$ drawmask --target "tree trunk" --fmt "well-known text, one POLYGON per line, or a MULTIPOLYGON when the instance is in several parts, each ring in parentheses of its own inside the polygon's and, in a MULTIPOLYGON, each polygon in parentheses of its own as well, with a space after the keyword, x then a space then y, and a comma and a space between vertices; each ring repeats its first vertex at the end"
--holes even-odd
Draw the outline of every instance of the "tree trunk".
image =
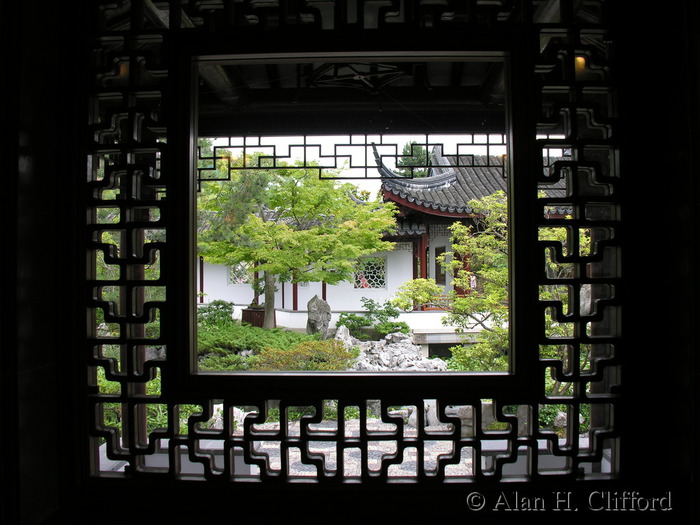
POLYGON ((275 328, 276 325, 275 320, 275 276, 268 272, 264 272, 264 302, 265 310, 264 315, 263 328, 268 329, 275 328))

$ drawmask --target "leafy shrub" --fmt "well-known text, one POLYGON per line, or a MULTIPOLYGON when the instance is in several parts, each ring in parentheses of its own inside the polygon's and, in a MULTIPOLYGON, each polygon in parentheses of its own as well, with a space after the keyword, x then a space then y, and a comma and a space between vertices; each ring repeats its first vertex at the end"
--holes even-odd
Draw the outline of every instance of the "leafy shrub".
POLYGON ((471 344, 458 345, 450 348, 452 355, 448 361, 448 368, 455 370, 477 372, 485 372, 508 371, 508 359, 506 355, 493 345, 489 344, 488 333, 477 343, 471 344))
POLYGON ((380 305, 377 301, 363 297, 361 300, 366 311, 362 314, 348 313, 341 313, 336 326, 346 326, 352 336, 358 339, 367 339, 370 332, 375 332, 379 337, 398 332, 407 333, 411 330, 405 322, 390 321, 400 315, 400 310, 387 301, 380 305))
MULTIPOLYGON (((316 416, 316 408, 312 406, 291 406, 286 409, 287 421, 296 421, 305 416, 316 416)), ((337 403, 332 400, 325 400, 323 404, 323 412, 322 419, 330 421, 337 421, 339 414, 337 403)), ((361 418, 361 412, 358 406, 346 406, 343 412, 344 421, 361 418)), ((280 411, 279 407, 273 407, 268 410, 266 422, 280 422, 280 411)), ((371 409, 367 408, 365 412, 366 419, 377 419, 378 417, 372 413, 371 409)))
POLYGON ((304 370, 347 370, 358 355, 345 349, 343 344, 335 340, 322 341, 319 334, 308 334, 290 331, 278 328, 268 329, 248 325, 232 318, 233 304, 222 301, 213 302, 198 309, 198 330, 197 335, 200 370, 217 371, 248 370, 261 371, 304 370))
POLYGON ((305 341, 295 345, 291 348, 285 349, 270 347, 264 349, 251 360, 251 369, 260 371, 303 370, 346 370, 351 366, 353 361, 357 356, 357 352, 346 349, 343 343, 337 340, 305 341))
POLYGON ((270 329, 265 329, 248 325, 235 321, 224 325, 208 326, 200 326, 198 330, 198 349, 200 355, 211 354, 226 355, 232 353, 239 353, 246 350, 257 353, 268 347, 283 349, 289 348, 294 345, 306 341, 317 340, 318 336, 284 330, 280 328, 270 329))
MULTIPOLYGON (((146 411, 146 431, 150 433, 156 430, 169 428, 169 417, 167 405, 159 403, 144 403, 146 411)), ((103 424, 107 427, 113 427, 121 430, 123 418, 123 405, 119 403, 103 403, 103 424)), ((187 422, 190 416, 202 411, 201 405, 183 404, 178 406, 180 421, 175 431, 184 434, 188 432, 187 422)), ((118 395, 121 391, 120 383, 107 380, 103 367, 97 367, 97 384, 100 393, 118 395)), ((146 394, 150 396, 159 396, 161 391, 161 374, 157 373, 153 379, 145 383, 146 394)))
POLYGON ((373 328, 378 334, 381 337, 388 335, 388 334, 400 332, 401 333, 410 333, 410 328, 407 323, 403 322, 395 321, 386 321, 376 324, 373 328))
POLYGON ((197 312, 197 323, 200 327, 204 325, 211 326, 221 324, 225 324, 234 321, 233 316, 234 305, 232 303, 221 300, 213 300, 209 304, 198 307, 197 312))
POLYGON ((539 406, 538 414, 539 424, 541 428, 546 428, 550 429, 554 428, 554 423, 559 411, 565 411, 566 409, 565 405, 545 404, 539 406))
POLYGON ((281 329, 265 329, 242 323, 232 317, 234 304, 219 300, 198 308, 197 315, 198 331, 197 329, 198 349, 200 355, 213 354, 226 355, 247 350, 258 352, 266 347, 287 348, 303 341, 317 339, 318 336, 293 332, 281 329))
MULTIPOLYGON (((308 406, 310 407, 288 407, 286 410, 286 416, 288 421, 296 421, 305 416, 311 416, 315 415, 316 411, 314 407, 308 406)), ((281 420, 279 407, 273 407, 268 410, 266 422, 280 422, 281 420)))
MULTIPOLYGON (((561 433, 564 433, 564 429, 556 429, 555 424, 556 418, 560 412, 567 414, 568 412, 568 407, 564 404, 539 404, 538 414, 539 424, 540 428, 545 429, 556 430, 561 433)), ((590 405, 584 404, 579 406, 579 414, 582 419, 579 425, 579 432, 585 432, 589 430, 590 420, 590 405)))
POLYGON ((351 313, 342 312, 339 316, 337 323, 337 326, 346 326, 352 336, 361 339, 365 337, 364 330, 370 328, 371 321, 368 316, 351 313))
POLYGON ((209 371, 232 371, 249 370, 250 368, 249 358, 235 353, 228 353, 226 354, 207 354, 201 357, 199 363, 199 369, 209 371))

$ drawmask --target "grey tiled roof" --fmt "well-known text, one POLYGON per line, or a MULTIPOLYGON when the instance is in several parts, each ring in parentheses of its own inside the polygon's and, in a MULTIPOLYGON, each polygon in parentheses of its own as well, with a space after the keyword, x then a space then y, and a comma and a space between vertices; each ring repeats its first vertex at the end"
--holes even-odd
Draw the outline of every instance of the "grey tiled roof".
POLYGON ((387 192, 426 209, 445 213, 469 215, 471 211, 467 203, 472 200, 486 197, 500 190, 505 191, 507 186, 500 158, 477 156, 461 156, 459 157, 433 157, 438 166, 431 168, 431 176, 423 178, 407 178, 393 177, 384 180, 382 188, 387 192))
POLYGON ((426 225, 422 223, 408 222, 399 219, 397 222, 397 229, 395 235, 400 237, 405 236, 409 237, 421 235, 427 233, 426 225))
MULTIPOLYGON (((392 172, 383 166, 377 156, 380 171, 384 177, 382 187, 385 192, 405 200, 427 212, 448 213, 452 215, 468 215, 473 212, 468 205, 468 201, 481 199, 499 191, 507 192, 507 183, 501 157, 490 157, 473 155, 461 156, 442 156, 437 148, 432 153, 432 164, 429 176, 424 178, 414 178, 404 177, 392 172)), ((559 199, 566 198, 566 183, 563 178, 551 183, 539 185, 547 196, 559 199)), ((572 214, 572 207, 568 204, 548 207, 551 213, 564 214, 572 214)), ((548 158, 549 165, 553 166, 557 158, 548 158)), ((545 174, 549 174, 549 168, 543 167, 545 174)))

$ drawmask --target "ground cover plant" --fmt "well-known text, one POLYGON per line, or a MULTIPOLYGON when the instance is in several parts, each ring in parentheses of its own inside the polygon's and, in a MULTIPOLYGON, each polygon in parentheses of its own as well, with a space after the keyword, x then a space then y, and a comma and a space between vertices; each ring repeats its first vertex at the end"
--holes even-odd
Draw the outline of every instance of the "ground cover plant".
POLYGON ((336 340, 321 340, 320 334, 307 334, 278 328, 266 329, 241 322, 233 318, 233 304, 223 301, 212 301, 210 304, 198 307, 198 341, 199 369, 203 371, 230 371, 241 370, 264 371, 303 370, 347 370, 357 355, 354 351, 348 350, 336 340))

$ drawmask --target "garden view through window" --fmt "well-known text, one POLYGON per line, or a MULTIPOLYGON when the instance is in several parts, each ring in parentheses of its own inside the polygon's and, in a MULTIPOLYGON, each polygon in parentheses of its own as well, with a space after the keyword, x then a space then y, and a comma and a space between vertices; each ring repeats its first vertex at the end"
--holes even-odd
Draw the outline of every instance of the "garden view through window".
MULTIPOLYGON (((477 2, 466 11, 452 12, 450 7, 390 10, 367 3, 364 21, 352 17, 350 4, 323 3, 322 13, 288 5, 216 10, 189 3, 161 9, 148 2, 101 11, 114 16, 96 41, 87 164, 86 204, 88 357, 91 444, 100 446, 99 473, 222 481, 368 483, 371 488, 396 479, 423 482, 541 479, 552 474, 571 480, 616 472, 620 373, 621 249, 617 116, 610 77, 611 43, 599 1, 575 7, 565 2, 521 4, 477 2), (407 50, 386 35, 432 35, 429 51, 407 50), (301 51, 318 47, 319 28, 341 30, 324 51, 301 51), (345 34, 367 37, 360 47, 379 51, 355 52, 345 34), (271 39, 283 25, 289 41, 271 39), (153 31, 158 19, 169 29, 153 31)), ((421 47, 422 37, 404 43, 421 47)))
POLYGON ((426 135, 370 135, 200 138, 198 143, 197 186, 197 335, 198 369, 202 372, 339 371, 376 372, 507 372, 509 359, 508 326, 507 145, 503 134, 426 135))

